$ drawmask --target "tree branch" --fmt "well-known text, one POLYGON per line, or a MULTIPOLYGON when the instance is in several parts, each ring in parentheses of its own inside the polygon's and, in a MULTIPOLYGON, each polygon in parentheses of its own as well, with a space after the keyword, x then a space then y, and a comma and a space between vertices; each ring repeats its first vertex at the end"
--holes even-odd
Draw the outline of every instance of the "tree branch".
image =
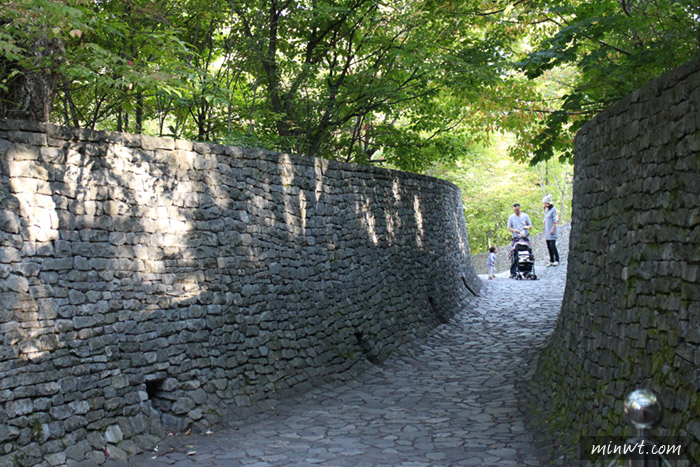
MULTIPOLYGON (((476 12, 475 14, 478 16, 489 16, 498 14, 503 12, 507 10, 509 8, 507 7, 501 9, 488 12, 476 12)), ((526 1, 527 0, 519 0, 509 6, 514 7, 526 1)))

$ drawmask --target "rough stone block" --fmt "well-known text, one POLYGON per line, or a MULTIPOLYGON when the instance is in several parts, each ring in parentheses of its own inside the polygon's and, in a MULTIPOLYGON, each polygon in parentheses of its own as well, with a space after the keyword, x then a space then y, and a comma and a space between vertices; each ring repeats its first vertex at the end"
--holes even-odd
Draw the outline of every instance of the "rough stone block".
POLYGON ((123 433, 119 425, 114 424, 107 428, 104 435, 104 440, 108 443, 116 444, 123 440, 123 433))
POLYGON ((106 446, 105 451, 106 454, 109 459, 119 461, 126 461, 128 458, 128 453, 116 446, 110 444, 106 446))
POLYGON ((67 459, 78 462, 78 463, 82 462, 85 458, 86 453, 89 451, 89 443, 85 440, 83 440, 66 448, 65 453, 67 459))

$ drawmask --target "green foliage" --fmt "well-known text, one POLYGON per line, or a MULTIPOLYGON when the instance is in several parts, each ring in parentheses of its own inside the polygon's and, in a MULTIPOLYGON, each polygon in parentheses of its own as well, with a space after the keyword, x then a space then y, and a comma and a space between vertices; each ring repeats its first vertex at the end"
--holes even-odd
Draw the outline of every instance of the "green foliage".
POLYGON ((520 203, 523 211, 529 215, 533 223, 532 234, 541 232, 543 228, 543 207, 541 200, 545 194, 552 194, 563 224, 571 219, 571 185, 572 167, 566 162, 562 163, 554 161, 543 162, 536 166, 514 160, 507 155, 507 148, 512 142, 512 137, 496 136, 488 146, 476 144, 471 146, 468 154, 460 160, 434 167, 428 174, 447 179, 460 187, 472 255, 483 252, 490 246, 507 244, 510 240, 511 236, 506 227, 508 217, 513 213, 512 205, 516 202, 520 203))
POLYGON ((30 57, 29 38, 44 35, 48 24, 59 25, 48 32, 63 46, 62 53, 51 59, 51 68, 59 77, 52 121, 70 126, 152 133, 201 140, 237 142, 327 158, 364 163, 382 163, 412 171, 424 171, 435 162, 453 160, 463 154, 467 122, 478 123, 468 101, 480 95, 479 88, 497 82, 502 69, 483 66, 497 55, 479 28, 468 28, 470 8, 431 2, 404 1, 385 4, 372 0, 256 1, 153 0, 105 1, 13 0, 12 14, 2 13, 11 26, 2 30, 2 50, 10 66, 4 78, 28 72, 30 57), (30 30, 22 26, 22 11, 32 10, 44 22, 30 30))
POLYGON ((259 85, 260 98, 255 117, 256 127, 274 131, 279 149, 341 160, 368 163, 380 161, 408 170, 424 170, 432 161, 454 157, 454 153, 442 150, 443 141, 435 135, 445 129, 447 123, 458 121, 462 112, 445 114, 440 92, 445 87, 441 77, 450 72, 445 45, 455 42, 454 34, 440 34, 449 26, 446 15, 436 16, 425 5, 412 2, 402 2, 389 5, 367 0, 350 0, 341 2, 319 1, 280 5, 276 2, 234 2, 231 7, 244 27, 241 35, 257 66, 249 68, 249 79, 259 85))
POLYGON ((382 3, 372 0, 102 0, 11 0, 0 11, 0 91, 12 96, 11 88, 32 74, 50 75, 48 97, 55 95, 51 120, 63 125, 164 135, 197 140, 241 143, 338 160, 385 165, 418 172, 462 158, 473 143, 486 144, 493 135, 507 133, 516 136, 507 150, 514 159, 536 163, 555 157, 570 158, 574 132, 595 113, 660 73, 677 65, 698 53, 700 7, 688 1, 664 0, 586 2, 582 0, 491 1, 442 2, 429 0, 382 3))
POLYGON ((75 37, 81 33, 81 29, 75 29, 81 20, 80 10, 60 2, 45 0, 23 0, 9 2, 0 9, 0 115, 42 121, 48 120, 50 111, 50 103, 60 71, 60 67, 65 60, 65 51, 61 37, 65 34, 75 37))
POLYGON ((142 1, 119 2, 107 1, 96 4, 83 0, 63 1, 51 0, 15 0, 0 14, 2 44, 0 48, 4 53, 0 58, 0 65, 4 65, 0 75, 0 86, 17 76, 39 72, 58 76, 57 97, 54 108, 54 118, 69 126, 111 129, 110 122, 121 116, 120 111, 135 111, 141 114, 145 111, 144 95, 159 93, 179 93, 187 68, 182 62, 190 55, 176 28, 162 20, 154 2, 142 1), (44 43, 53 44, 52 54, 38 54, 44 43))
POLYGON ((641 86, 656 76, 681 64, 700 52, 700 6, 695 2, 672 0, 658 0, 630 1, 606 0, 594 2, 573 0, 545 0, 527 5, 529 12, 523 12, 529 22, 546 25, 541 32, 534 34, 531 39, 535 48, 516 65, 531 79, 542 77, 547 72, 563 67, 574 67, 577 71, 566 84, 567 88, 553 108, 537 122, 539 129, 530 138, 534 163, 551 158, 557 152, 567 158, 571 158, 573 134, 588 120, 603 109, 641 86))
POLYGON ((30 426, 31 439, 35 441, 41 441, 44 435, 44 431, 42 423, 38 416, 31 417, 30 426))

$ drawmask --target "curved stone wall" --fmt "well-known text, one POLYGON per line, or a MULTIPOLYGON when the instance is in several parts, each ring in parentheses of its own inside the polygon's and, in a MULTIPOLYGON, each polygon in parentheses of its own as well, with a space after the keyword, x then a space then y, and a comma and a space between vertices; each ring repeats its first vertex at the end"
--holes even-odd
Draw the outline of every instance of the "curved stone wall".
POLYGON ((346 377, 382 359, 399 345, 448 320, 481 286, 471 264, 459 189, 449 183, 417 175, 263 151, 123 134, 83 131, 12 121, 0 121, 0 287, 2 339, 0 346, 0 444, 0 463, 91 465, 132 454, 154 445, 166 430, 205 429, 230 412, 330 379, 346 377))
POLYGON ((637 387, 653 388, 666 407, 664 419, 656 433, 686 437, 695 463, 700 463, 700 166, 700 57, 657 79, 597 116, 579 132, 576 139, 573 217, 564 304, 553 338, 540 362, 538 392, 544 395, 544 406, 554 411, 549 423, 559 428, 574 450, 576 437, 594 434, 630 434, 622 416, 623 399, 637 387))

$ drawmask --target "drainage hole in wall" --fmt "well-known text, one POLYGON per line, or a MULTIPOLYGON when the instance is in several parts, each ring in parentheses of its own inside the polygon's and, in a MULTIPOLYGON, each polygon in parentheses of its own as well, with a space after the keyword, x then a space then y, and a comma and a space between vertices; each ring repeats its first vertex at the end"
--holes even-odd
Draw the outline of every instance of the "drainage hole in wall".
POLYGON ((151 403, 152 407, 156 409, 161 409, 164 404, 163 394, 164 392, 163 388, 165 379, 163 378, 146 381, 146 391, 148 399, 151 403))

